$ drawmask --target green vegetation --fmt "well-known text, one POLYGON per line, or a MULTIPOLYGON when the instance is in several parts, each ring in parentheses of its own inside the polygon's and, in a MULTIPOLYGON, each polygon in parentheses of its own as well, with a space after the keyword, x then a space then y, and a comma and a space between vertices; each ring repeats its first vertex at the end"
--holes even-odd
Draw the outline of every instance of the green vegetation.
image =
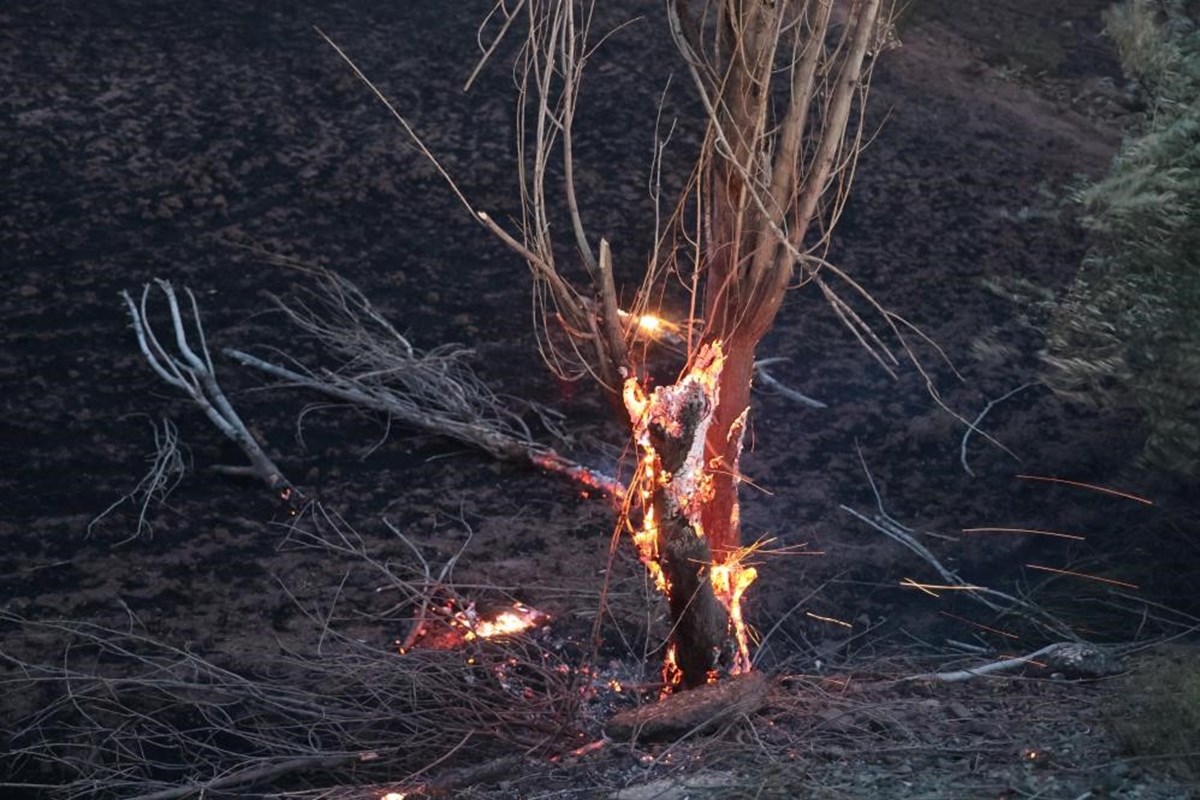
POLYGON ((1188 780, 1200 779, 1200 665, 1195 651, 1182 648, 1169 648, 1139 661, 1138 668, 1121 679, 1121 685, 1107 714, 1108 722, 1124 754, 1164 768, 1178 777, 1188 780))
POLYGON ((1095 237, 1095 245, 1052 318, 1047 343, 1048 383, 1060 392, 1100 405, 1140 408, 1144 416, 1148 436, 1144 454, 1146 461, 1186 477, 1200 477, 1200 35, 1195 22, 1200 5, 1196 0, 1130 0, 1107 13, 1107 31, 1117 44, 1126 70, 1145 87, 1153 102, 1143 134, 1125 144, 1106 177, 1078 193, 1084 212, 1084 223, 1095 237))

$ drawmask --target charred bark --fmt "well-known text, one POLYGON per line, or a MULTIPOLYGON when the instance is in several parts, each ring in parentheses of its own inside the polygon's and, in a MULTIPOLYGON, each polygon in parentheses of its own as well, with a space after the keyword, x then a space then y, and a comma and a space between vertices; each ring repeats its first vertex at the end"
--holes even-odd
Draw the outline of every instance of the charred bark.
POLYGON ((707 683, 713 671, 726 671, 732 664, 737 645, 730 633, 729 614, 717 598, 709 575, 714 556, 698 519, 708 477, 704 456, 704 437, 712 419, 714 401, 700 382, 685 382, 669 389, 678 393, 672 402, 663 402, 673 412, 668 419, 652 419, 647 428, 650 444, 658 458, 658 474, 651 500, 653 519, 657 521, 656 540, 659 564, 666 579, 673 627, 671 636, 682 685, 691 688, 707 683))

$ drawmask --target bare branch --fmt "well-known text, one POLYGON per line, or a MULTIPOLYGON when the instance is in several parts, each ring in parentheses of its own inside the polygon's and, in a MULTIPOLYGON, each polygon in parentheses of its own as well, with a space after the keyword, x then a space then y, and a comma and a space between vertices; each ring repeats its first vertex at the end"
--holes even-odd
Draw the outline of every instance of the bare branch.
POLYGON ((170 420, 163 418, 160 425, 151 419, 155 449, 149 458, 151 465, 135 487, 117 500, 90 521, 87 527, 87 535, 92 535, 94 529, 120 506, 128 502, 137 508, 137 521, 133 530, 119 545, 152 532, 149 516, 151 506, 163 504, 188 470, 188 460, 180 443, 177 428, 170 420))
POLYGON ((193 324, 203 358, 197 355, 188 338, 183 317, 175 291, 168 281, 156 279, 155 283, 167 300, 179 355, 172 355, 162 346, 149 321, 147 308, 151 285, 145 285, 138 305, 126 290, 122 292, 141 351, 153 370, 167 383, 182 391, 200 408, 219 431, 236 444, 250 460, 249 472, 265 483, 270 489, 289 493, 294 489, 248 429, 225 395, 216 378, 208 351, 197 303, 190 289, 184 289, 191 305, 193 324))

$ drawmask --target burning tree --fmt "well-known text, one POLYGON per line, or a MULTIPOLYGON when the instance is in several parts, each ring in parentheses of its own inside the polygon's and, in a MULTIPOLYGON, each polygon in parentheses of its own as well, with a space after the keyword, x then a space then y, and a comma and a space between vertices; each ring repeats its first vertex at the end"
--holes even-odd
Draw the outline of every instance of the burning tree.
POLYGON ((747 565, 739 520, 740 457, 747 428, 756 346, 771 328, 787 290, 805 282, 814 285, 864 344, 880 345, 851 306, 834 292, 829 276, 870 297, 823 257, 846 198, 862 139, 861 113, 875 52, 885 43, 890 30, 879 0, 667 0, 666 14, 671 34, 706 115, 706 132, 691 174, 636 288, 617 289, 609 242, 588 235, 576 189, 573 132, 581 83, 590 51, 594 6, 590 0, 499 0, 480 30, 485 52, 468 88, 505 36, 524 21, 527 31, 518 56, 517 164, 521 183, 522 224, 515 234, 470 202, 401 114, 371 85, 477 221, 524 258, 532 274, 541 353, 549 367, 562 379, 593 378, 627 415, 640 455, 621 519, 638 544, 642 560, 669 599, 673 625, 665 673, 670 683, 691 687, 749 669, 749 645, 738 604, 756 573, 747 565), (678 345, 685 359, 675 382, 650 389, 647 348, 665 338, 678 345), (558 210, 550 198, 560 191, 582 269, 573 270, 562 261, 551 220, 558 210), (690 310, 686 319, 670 323, 657 315, 668 300, 690 310))

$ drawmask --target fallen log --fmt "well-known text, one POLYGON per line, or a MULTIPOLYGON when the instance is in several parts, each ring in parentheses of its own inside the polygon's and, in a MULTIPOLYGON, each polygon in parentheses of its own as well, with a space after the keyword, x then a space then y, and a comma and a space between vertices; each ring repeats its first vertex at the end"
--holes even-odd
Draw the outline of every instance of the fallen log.
POLYGON ((613 740, 630 741, 668 741, 681 738, 692 733, 707 732, 737 717, 752 714, 766 705, 769 689, 769 681, 763 673, 755 671, 671 695, 658 702, 619 712, 605 724, 605 734, 613 740))

